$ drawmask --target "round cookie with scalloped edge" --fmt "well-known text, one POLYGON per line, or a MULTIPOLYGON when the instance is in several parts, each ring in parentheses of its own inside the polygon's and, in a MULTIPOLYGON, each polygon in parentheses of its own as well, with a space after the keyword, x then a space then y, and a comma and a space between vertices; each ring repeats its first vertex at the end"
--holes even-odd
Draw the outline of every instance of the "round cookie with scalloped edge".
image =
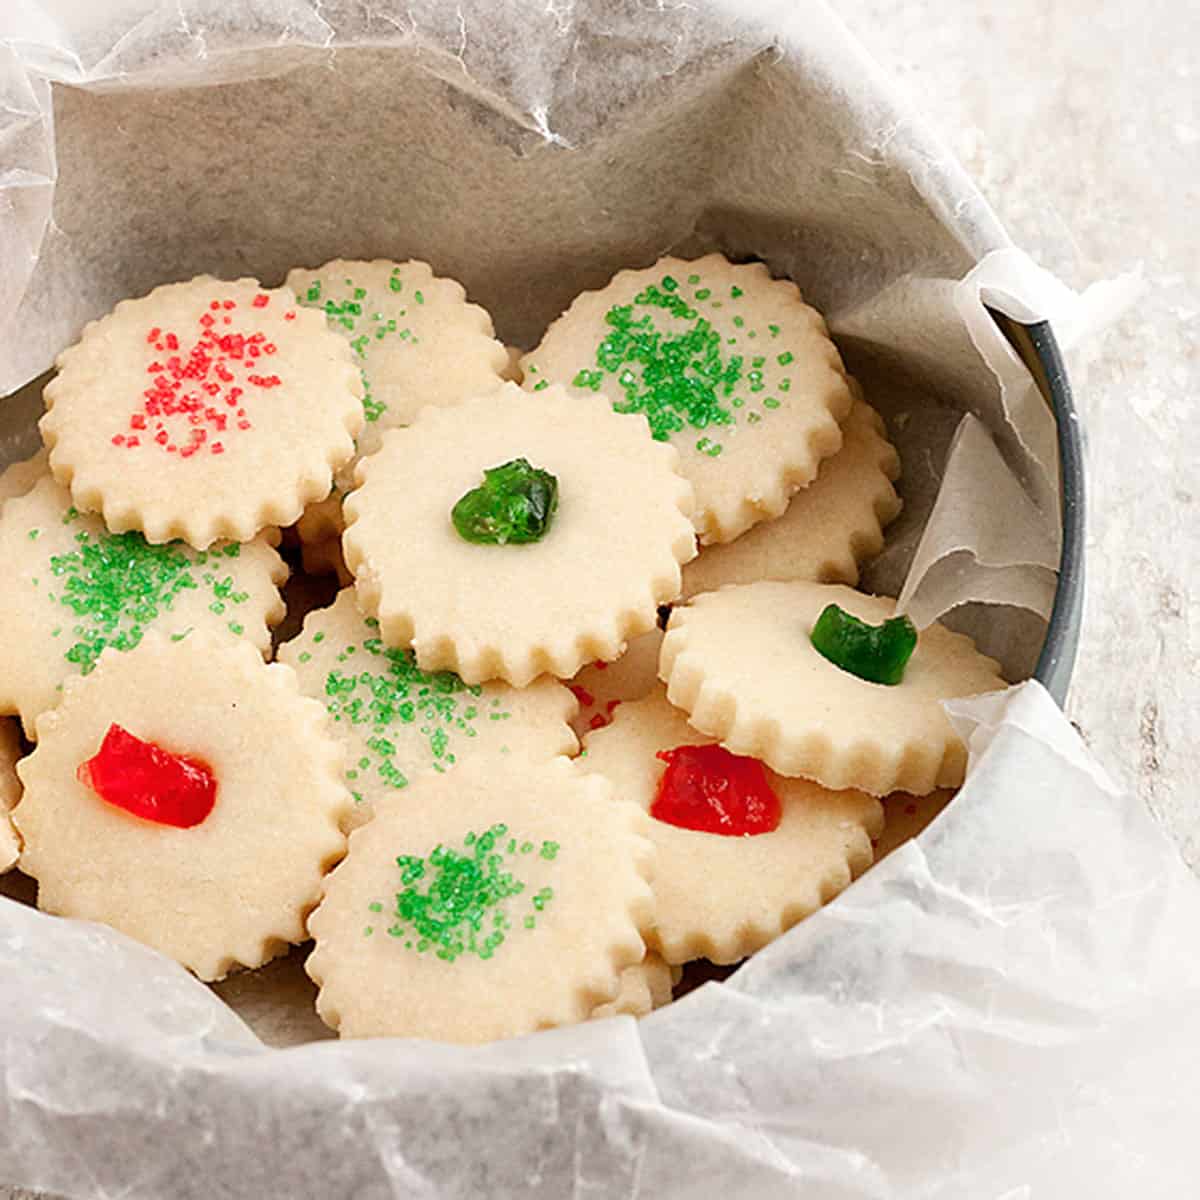
POLYGON ((640 1017, 671 1002, 673 986, 677 979, 678 969, 669 965, 657 954, 650 950, 641 962, 625 969, 621 974, 619 991, 615 999, 596 1008, 591 1014, 592 1020, 621 1015, 640 1017))
POLYGON ((536 763, 505 758, 478 759, 444 776, 427 776, 415 782, 403 805, 390 805, 351 835, 348 857, 326 880, 323 900, 308 922, 316 946, 305 967, 320 989, 316 1007, 321 1018, 344 1037, 397 1036, 476 1044, 584 1020, 618 995, 621 972, 644 959, 643 931, 652 919, 652 848, 645 836, 646 818, 635 806, 614 801, 607 781, 579 776, 566 758, 536 763))
POLYGON ((127 654, 106 652, 91 675, 67 681, 60 706, 38 718, 38 746, 17 768, 26 789, 13 817, 24 842, 21 867, 38 881, 38 906, 60 915, 102 922, 171 956, 205 980, 219 979, 236 966, 257 967, 305 937, 305 918, 319 899, 322 877, 346 851, 341 825, 353 804, 341 778, 342 753, 320 704, 300 695, 293 671, 278 664, 266 665, 253 647, 195 631, 176 643, 151 632, 127 654), (208 772, 207 786, 197 781, 195 772, 208 772))
POLYGON ((883 528, 899 514, 901 503, 893 485, 899 474, 899 460, 876 410, 858 398, 842 428, 843 448, 822 463, 817 479, 794 495, 783 515, 755 526, 732 543, 706 547, 683 571, 683 598, 731 584, 798 579, 857 584, 860 564, 880 552, 884 545, 883 528))
POLYGON ((0 507, 9 500, 25 495, 44 477, 49 474, 48 452, 44 447, 35 454, 26 460, 9 464, 0 474, 0 507))
POLYGON ((21 797, 22 787, 16 772, 16 765, 23 753, 18 722, 11 720, 0 720, 0 875, 17 865, 20 853, 20 842, 9 815, 21 797))
POLYGON ((323 702, 332 717, 334 733, 346 744, 346 779, 356 802, 351 825, 366 823, 380 806, 404 802, 410 784, 429 772, 444 773, 474 759, 510 756, 531 762, 577 753, 578 744, 568 722, 577 706, 569 690, 546 676, 519 690, 500 683, 468 685, 451 672, 426 672, 417 666, 410 650, 384 647, 374 618, 366 618, 358 611, 354 589, 342 590, 332 606, 310 613, 299 636, 278 648, 278 659, 295 669, 303 692, 323 702))
MULTIPOLYGON (((702 957, 721 964, 736 962, 763 946, 826 903, 873 862, 871 840, 883 829, 883 810, 878 800, 856 790, 830 791, 807 780, 785 778, 767 770, 765 779, 781 804, 779 824, 771 831, 739 836, 681 827, 652 817, 650 835, 657 852, 654 886, 656 919, 647 940, 668 963, 679 964, 702 957)), ((631 801, 651 813, 666 766, 656 754, 683 746, 711 745, 714 740, 690 727, 683 713, 669 704, 661 684, 648 698, 621 706, 612 725, 588 735, 579 768, 588 773, 598 773, 611 780, 617 799, 631 801)))
POLYGON ((202 550, 221 538, 246 542, 265 527, 292 525, 308 504, 329 495, 335 471, 350 460, 363 419, 361 377, 349 344, 326 328, 324 316, 298 306, 291 290, 262 288, 254 279, 223 281, 201 275, 189 282, 164 285, 141 298, 122 301, 110 314, 86 326, 78 342, 58 356, 58 375, 44 389, 47 411, 40 423, 55 478, 69 487, 79 509, 100 512, 112 531, 140 530, 152 544, 181 539, 202 550))
POLYGON ((837 452, 842 442, 839 426, 852 404, 841 359, 818 312, 805 304, 795 284, 773 278, 763 263, 733 264, 717 253, 692 261, 664 257, 649 269, 620 271, 602 290, 582 293, 550 327, 539 346, 523 359, 524 387, 536 390, 550 382, 567 385, 575 395, 599 393, 619 411, 646 414, 654 438, 670 442, 680 452, 680 469, 696 488, 695 526, 702 543, 729 542, 757 523, 783 514, 792 493, 815 479, 821 461, 837 452))
POLYGON ((7 565, 5 584, 0 591, 0 712, 18 714, 31 737, 37 715, 56 704, 63 682, 73 674, 90 672, 104 648, 130 649, 151 629, 172 637, 195 629, 250 642, 263 657, 270 653, 271 628, 285 616, 280 589, 289 572, 265 533, 246 543, 218 543, 203 552, 179 542, 152 546, 139 532, 109 533, 98 515, 79 513, 65 488, 46 475, 27 495, 8 501, 0 512, 0 554, 7 565))
POLYGON ((347 498, 343 548, 365 612, 377 618, 385 644, 413 648, 418 664, 426 670, 452 670, 471 684, 498 678, 521 688, 544 671, 568 679, 587 661, 616 659, 626 641, 655 627, 658 606, 679 594, 681 564, 695 555, 690 486, 677 472, 675 450, 646 437, 644 423, 615 414, 601 397, 573 398, 557 387, 532 395, 507 382, 497 393, 448 408, 425 408, 410 427, 387 432, 382 450, 359 464, 361 486, 347 498), (557 506, 537 541, 482 544, 465 539, 453 522, 451 512, 468 493, 479 495, 487 471, 520 461, 557 481, 557 506))
POLYGON ((811 645, 810 631, 829 603, 874 626, 894 615, 894 599, 863 594, 841 585, 766 581, 705 593, 673 611, 660 656, 660 677, 667 683, 670 702, 685 711, 692 726, 721 740, 733 753, 759 758, 780 774, 808 777, 831 789, 857 788, 879 797, 898 790, 922 795, 938 787, 958 787, 966 769, 966 749, 940 706, 942 700, 1005 688, 997 663, 977 651, 971 639, 935 623, 922 630, 900 683, 890 686, 866 681, 829 662, 811 645))
POLYGON ((579 703, 579 709, 571 724, 579 737, 591 730, 601 728, 610 723, 618 706, 627 701, 642 699, 658 685, 657 668, 663 632, 658 627, 632 640, 621 655, 612 662, 597 661, 582 668, 567 685, 579 703))
POLYGON ((384 430, 409 424, 425 405, 448 405, 492 391, 501 383, 510 367, 510 353, 494 336, 493 321, 485 309, 467 301, 464 287, 452 279, 436 276, 429 264, 414 260, 399 263, 383 259, 366 261, 337 259, 316 268, 297 268, 288 273, 286 283, 302 306, 324 311, 330 329, 348 341, 362 374, 364 425, 357 438, 355 457, 337 472, 334 493, 318 511, 306 512, 297 527, 303 541, 341 534, 340 499, 353 488, 356 461, 378 450, 384 430))

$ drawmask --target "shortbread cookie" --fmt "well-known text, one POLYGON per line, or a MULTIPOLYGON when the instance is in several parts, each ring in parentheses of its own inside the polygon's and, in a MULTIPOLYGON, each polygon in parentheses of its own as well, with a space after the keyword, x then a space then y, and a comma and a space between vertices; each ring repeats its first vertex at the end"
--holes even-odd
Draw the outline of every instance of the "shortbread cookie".
POLYGON ((98 515, 77 512, 66 489, 47 476, 26 495, 6 503, 0 511, 0 559, 7 564, 4 586, 0 590, 0 712, 19 714, 30 736, 37 715, 56 704, 61 683, 72 674, 89 672, 106 646, 126 650, 135 647, 149 628, 175 637, 195 628, 247 641, 265 656, 270 650, 270 627, 282 620, 284 609, 279 590, 288 568, 263 534, 248 543, 218 543, 205 552, 180 544, 150 545, 139 532, 108 533, 98 515))
POLYGON ((25 495, 44 477, 49 474, 48 452, 44 447, 29 459, 11 464, 0 473, 0 507, 8 500, 25 495))
MULTIPOLYGON (((334 491, 324 499, 308 505, 293 528, 298 541, 303 545, 316 544, 339 539, 344 530, 342 507, 345 492, 350 490, 352 484, 344 481, 335 485, 334 491)), ((351 464, 357 466, 357 456, 351 464)))
POLYGON ((15 766, 23 754, 18 723, 11 720, 0 720, 0 875, 17 865, 20 852, 20 843, 16 831, 11 822, 10 813, 20 799, 22 790, 15 766))
POLYGON ((817 479, 794 495, 784 515, 758 525, 730 544, 707 547, 683 572, 684 598, 727 585, 767 580, 812 580, 853 585, 858 582, 859 564, 876 555, 883 547, 883 528, 898 515, 902 504, 892 484, 899 477, 899 460, 876 410, 857 399, 843 427, 843 446, 837 454, 822 463, 817 479))
POLYGON ((523 360, 524 386, 537 391, 550 383, 568 384, 575 394, 600 393, 620 412, 644 413, 656 439, 669 441, 679 450, 681 471, 696 487, 695 526, 703 543, 731 541, 759 521, 782 515, 791 493, 815 479, 821 460, 837 452, 842 442, 839 426, 852 405, 841 360, 818 313, 804 304, 794 283, 772 279, 764 264, 733 265, 716 253, 693 262, 665 257, 649 269, 620 271, 604 289, 582 294, 548 330, 540 345, 523 360))
POLYGON ((129 654, 105 653, 91 675, 67 681, 60 706, 38 718, 38 747, 18 768, 26 790, 13 816, 24 843, 21 868, 39 881, 38 906, 56 914, 104 922, 178 960, 205 980, 219 979, 236 965, 256 967, 305 937, 305 917, 318 900, 322 877, 346 850, 340 827, 353 803, 341 779, 342 754, 321 705, 299 694, 295 675, 287 666, 265 665, 251 646, 220 639, 197 630, 175 643, 152 632, 129 654))
POLYGON ((347 780, 356 802, 352 825, 368 821, 379 806, 401 800, 410 784, 429 772, 440 773, 480 757, 512 756, 531 762, 576 753, 578 746, 568 721, 577 707, 568 689, 547 677, 519 690, 502 684, 468 685, 451 672, 428 673, 416 666, 411 650, 385 648, 379 636, 377 620, 360 615, 352 588, 341 592, 332 606, 309 614, 300 636, 279 648, 278 658, 296 670, 302 691, 324 702, 333 720, 335 733, 346 743, 347 780))
POLYGON ((571 724, 580 737, 590 730, 601 728, 610 723, 619 704, 644 698, 658 685, 657 670, 659 653, 663 636, 662 630, 657 627, 630 642, 624 653, 613 662, 595 662, 581 669, 568 684, 580 707, 571 724))
POLYGON ((564 758, 541 763, 498 758, 476 760, 445 776, 427 776, 414 784, 403 804, 390 805, 351 835, 348 858, 326 881, 324 898, 308 924, 317 945, 306 966, 320 990, 316 1008, 324 1021, 344 1036, 402 1036, 471 1043, 509 1037, 587 1019, 597 1006, 616 998, 622 970, 644 959, 642 933, 653 917, 648 879, 653 851, 645 836, 646 818, 632 805, 615 802, 605 780, 581 778, 564 758))
POLYGON ((202 550, 221 538, 246 542, 265 527, 295 523, 307 504, 329 495, 334 471, 350 459, 363 418, 361 377, 349 345, 326 328, 322 315, 300 308, 288 289, 265 290, 253 278, 226 282, 202 275, 189 282, 166 285, 141 298, 123 301, 107 316, 86 326, 79 342, 58 356, 58 375, 43 391, 48 411, 40 423, 56 479, 69 486, 78 508, 100 512, 113 532, 140 530, 152 544, 179 538, 202 550))
POLYGON ((599 397, 572 398, 558 387, 533 396, 506 382, 498 393, 449 408, 426 408, 408 429, 389 431, 383 449, 359 465, 362 486, 347 499, 343 548, 365 611, 378 618, 387 645, 413 647, 422 669, 454 671, 470 684, 499 678, 520 688, 544 671, 567 679, 588 661, 617 658, 624 642, 655 627, 657 606, 679 594, 679 565, 695 555, 690 487, 675 471, 676 453, 646 436, 643 422, 619 416, 599 397))
MULTIPOLYGON (((733 963, 763 946, 832 898, 872 863, 871 838, 883 829, 883 812, 879 801, 858 791, 832 792, 806 780, 786 778, 762 769, 761 779, 778 800, 777 825, 762 832, 738 836, 738 798, 726 777, 720 777, 718 791, 730 822, 723 833, 653 819, 651 836, 658 852, 654 879, 656 922, 647 939, 667 962, 676 964, 703 957, 717 963, 733 963)), ((584 772, 602 774, 612 782, 617 799, 633 801, 654 817, 667 764, 656 756, 680 747, 713 746, 712 739, 696 731, 668 701, 661 684, 649 698, 621 706, 612 725, 587 736, 580 766, 584 772)), ((712 770, 719 773, 731 756, 722 754, 712 770)))
POLYGON ((951 789, 939 789, 921 797, 902 792, 894 793, 884 798, 885 825, 883 831, 876 840, 875 849, 876 862, 905 842, 918 835, 940 814, 956 793, 951 789))
POLYGON ((312 542, 304 541, 301 546, 301 560, 304 571, 312 575, 334 575, 340 587, 349 587, 353 582, 353 578, 345 564, 340 540, 336 537, 312 542))
POLYGON ((591 1015, 594 1020, 620 1015, 643 1016, 671 1002, 674 979, 673 969, 657 954, 648 952, 642 962, 626 968, 621 974, 619 991, 615 999, 596 1008, 591 1015))
MULTIPOLYGON (((356 458, 338 471, 328 513, 340 508, 337 500, 354 487, 354 462, 378 450, 383 430, 411 423, 419 409, 427 405, 448 405, 493 391, 506 376, 510 360, 508 350, 494 338, 492 319, 484 309, 467 301, 464 288, 454 280, 437 277, 426 263, 415 261, 401 263, 381 259, 370 261, 335 260, 315 269, 297 268, 285 280, 303 306, 317 308, 326 314, 329 327, 349 342, 362 373, 365 424, 357 439, 356 458)), ((299 523, 302 540, 319 539, 331 533, 314 531, 315 515, 299 523)))
POLYGON ((997 663, 976 651, 972 640, 934 624, 921 631, 900 683, 892 686, 866 681, 831 663, 814 648, 809 636, 819 615, 831 604, 874 626, 893 616, 894 600, 865 595, 844 586, 795 581, 754 583, 704 594, 673 611, 661 652, 660 671, 672 703, 686 711, 691 725, 717 738, 734 753, 757 757, 782 774, 808 777, 832 789, 855 787, 879 796, 901 790, 923 795, 936 787, 957 787, 963 780, 967 750, 953 730, 939 702, 1005 687, 997 663))

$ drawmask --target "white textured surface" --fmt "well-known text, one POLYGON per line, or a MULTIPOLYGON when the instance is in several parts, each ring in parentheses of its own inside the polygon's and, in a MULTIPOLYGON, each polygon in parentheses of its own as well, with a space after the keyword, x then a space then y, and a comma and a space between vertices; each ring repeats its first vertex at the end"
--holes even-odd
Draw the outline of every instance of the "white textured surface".
POLYGON ((1085 424, 1089 481, 1088 589, 1084 634, 1068 709, 1096 755, 1120 782, 1138 793, 1172 832, 1192 869, 1200 869, 1200 553, 1200 441, 1194 424, 1200 390, 1200 247, 1194 224, 1200 196, 1200 8, 1193 0, 1011 0, 1003 5, 938 3, 932 0, 836 0, 843 18, 909 94, 984 191, 1018 245, 1074 288, 1142 265, 1148 285, 1143 298, 1115 329, 1069 358, 1070 375, 1085 424))

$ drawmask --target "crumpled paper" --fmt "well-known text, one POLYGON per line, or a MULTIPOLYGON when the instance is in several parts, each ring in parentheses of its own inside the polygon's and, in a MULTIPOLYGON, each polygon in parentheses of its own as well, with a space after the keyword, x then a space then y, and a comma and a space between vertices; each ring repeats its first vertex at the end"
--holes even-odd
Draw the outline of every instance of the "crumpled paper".
MULTIPOLYGON (((116 0, 88 7, 23 0, 0 13, 0 395, 37 378, 84 324, 121 298, 203 270, 279 282, 289 267, 339 256, 426 257, 490 309, 505 340, 529 346, 578 290, 670 250, 760 256, 826 313, 849 365, 886 416, 903 453, 906 510, 866 583, 905 596, 915 613, 982 596, 1044 616, 1059 544, 1053 429, 982 304, 1092 327, 1121 289, 1072 298, 1014 251, 980 197, 823 6, 773 2, 393 0, 116 0), (977 471, 1020 508, 1022 537, 993 526, 968 484, 977 471)), ((954 707, 973 748, 970 781, 944 814, 835 901, 720 984, 710 984, 637 1024, 625 1017, 474 1050, 397 1041, 268 1049, 233 1010, 171 962, 107 929, 54 919, 0 898, 0 1179, 74 1196, 607 1195, 667 1194, 843 1197, 1185 1194, 1187 1132, 1200 1106, 1171 1085, 1200 1058, 1194 1019, 1200 972, 1177 948, 1200 914, 1193 882, 1149 819, 1100 775, 1043 689, 1032 685, 954 707)), ((27 445, 39 388, 5 403, 5 452, 27 445)), ((1029 669, 1036 637, 1005 660, 1014 679, 1029 669)))

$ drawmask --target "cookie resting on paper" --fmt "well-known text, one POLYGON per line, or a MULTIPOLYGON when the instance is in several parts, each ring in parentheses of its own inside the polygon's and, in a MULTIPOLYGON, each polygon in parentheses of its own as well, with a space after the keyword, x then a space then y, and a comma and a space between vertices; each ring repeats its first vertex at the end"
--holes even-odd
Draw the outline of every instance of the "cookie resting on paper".
POLYGON ((502 382, 510 362, 508 351, 495 338, 491 316, 480 306, 467 302, 465 289, 453 279, 437 277, 426 263, 418 261, 397 262, 381 259, 367 261, 338 259, 314 269, 296 268, 285 279, 301 306, 324 312, 330 329, 348 341, 362 375, 364 425, 356 440, 355 457, 340 469, 335 479, 335 492, 320 509, 307 510, 297 527, 303 541, 318 540, 341 533, 340 500, 353 487, 356 462, 378 450, 384 430, 409 424, 424 405, 449 405, 491 392, 502 382))
POLYGON ((322 877, 346 850, 341 827, 353 803, 341 779, 342 750, 329 732, 323 706, 300 695, 294 673, 282 665, 265 665, 253 647, 195 632, 174 643, 152 632, 129 654, 104 653, 92 674, 67 681, 60 706, 38 719, 36 750, 18 766, 26 792, 12 815, 24 842, 21 867, 38 881, 38 906, 52 913, 105 923, 179 961, 204 980, 219 979, 236 966, 257 967, 305 937, 305 917, 319 899, 322 877))
POLYGON ((57 702, 63 682, 72 675, 90 672, 104 649, 131 650, 151 628, 170 637, 201 629, 229 639, 245 639, 264 657, 270 650, 270 628, 285 616, 279 588, 287 577, 287 567, 263 534, 246 543, 218 543, 201 552, 179 542, 152 546, 139 532, 109 533, 97 515, 79 513, 65 488, 46 475, 27 495, 8 501, 0 512, 0 554, 8 565, 4 586, 0 591, 0 712, 18 714, 31 737, 37 716, 57 702))
POLYGON ((732 543, 707 547, 683 571, 683 598, 731 584, 800 579, 854 585, 858 582, 860 564, 878 553, 884 546, 883 528, 899 514, 901 504, 892 483, 899 477, 899 458, 885 435, 882 420, 874 409, 858 398, 842 428, 843 448, 822 463, 817 479, 794 495, 783 515, 755 526, 732 543))
MULTIPOLYGON (((580 769, 609 778, 618 800, 631 801, 652 815, 650 836, 658 851, 653 882, 657 918, 648 940, 668 963, 679 964, 701 957, 723 964, 735 962, 765 945, 831 899, 872 863, 871 838, 883 830, 883 812, 878 800, 857 791, 830 791, 806 780, 785 778, 764 770, 765 783, 778 802, 776 824, 759 832, 738 835, 736 797, 727 776, 713 779, 711 792, 731 820, 723 832, 684 826, 657 817, 667 764, 658 756, 684 746, 712 746, 712 739, 690 727, 683 713, 670 705, 661 684, 649 698, 620 706, 611 725, 587 736, 580 769)), ((714 768, 719 772, 730 756, 720 755, 714 768)))
POLYGON ((874 626, 894 616, 893 599, 865 595, 844 586, 794 581, 753 583, 705 593, 673 611, 660 656, 660 676, 667 684, 670 702, 685 711, 692 726, 722 741, 733 753, 758 757, 780 774, 808 777, 831 789, 858 788, 878 797, 899 790, 920 794, 962 783, 967 752, 940 706, 942 700, 1005 688, 997 663, 977 651, 971 639, 934 624, 921 631, 899 685, 871 683, 840 668, 816 650, 810 636, 819 616, 831 604, 874 626))
POLYGON ((361 486, 347 498, 343 547, 364 611, 380 620, 380 637, 389 646, 412 647, 423 670, 452 670, 471 684, 499 678, 520 688, 544 672, 568 679, 587 661, 616 659, 626 641, 655 627, 658 605, 674 599, 680 588, 680 565, 695 554, 690 487, 675 470, 676 452, 646 436, 644 421, 617 415, 601 397, 573 398, 557 387, 532 395, 506 383, 495 395, 447 408, 426 408, 409 428, 389 431, 381 451, 360 463, 361 486), (524 541, 526 522, 537 516, 536 540, 524 541), (495 494, 494 521, 486 521, 488 492, 495 494), (511 478, 513 491, 503 494, 502 485, 511 478))
POLYGON ((226 282, 202 275, 190 281, 162 286, 142 298, 122 301, 110 314, 85 326, 80 340, 57 357, 58 374, 43 390, 47 411, 40 423, 55 478, 68 487, 80 510, 100 512, 112 532, 141 531, 152 544, 179 538, 202 550, 218 539, 247 541, 265 527, 292 525, 307 505, 329 495, 335 471, 349 461, 363 420, 360 373, 349 344, 327 329, 322 314, 299 307, 288 289, 263 289, 253 278, 226 282))
POLYGON ((566 758, 535 764, 507 759, 479 760, 443 776, 427 776, 414 784, 403 805, 391 805, 351 835, 348 857, 327 879, 323 900, 308 922, 316 944, 306 968, 319 987, 318 1013, 344 1037, 393 1036, 466 1043, 484 1042, 584 1020, 619 993, 621 972, 644 959, 643 931, 654 916, 648 882, 654 852, 645 837, 645 816, 633 805, 616 803, 605 780, 579 776, 566 758))
POLYGON ((303 692, 323 702, 331 716, 333 733, 346 744, 346 779, 356 803, 351 825, 366 823, 381 805, 405 802, 408 787, 426 773, 443 773, 480 757, 512 756, 531 763, 577 752, 577 742, 568 723, 576 705, 568 689, 556 681, 545 677, 520 690, 498 683, 468 685, 451 672, 426 672, 417 666, 410 650, 385 647, 379 637, 378 622, 359 613, 353 589, 342 590, 332 607, 309 613, 299 636, 279 648, 278 659, 295 669, 303 692))
POLYGON ((691 262, 667 257, 648 269, 620 271, 602 290, 582 293, 550 327, 539 346, 523 359, 524 387, 536 391, 554 383, 568 386, 574 395, 600 394, 619 412, 644 414, 654 438, 674 444, 680 455, 680 470, 696 489, 695 527, 703 543, 731 541, 759 521, 782 515, 791 493, 815 479, 821 461, 838 451, 842 442, 839 424, 850 411, 851 399, 842 362, 819 314, 804 303, 796 285, 772 278, 763 263, 736 265, 715 253, 691 262))

